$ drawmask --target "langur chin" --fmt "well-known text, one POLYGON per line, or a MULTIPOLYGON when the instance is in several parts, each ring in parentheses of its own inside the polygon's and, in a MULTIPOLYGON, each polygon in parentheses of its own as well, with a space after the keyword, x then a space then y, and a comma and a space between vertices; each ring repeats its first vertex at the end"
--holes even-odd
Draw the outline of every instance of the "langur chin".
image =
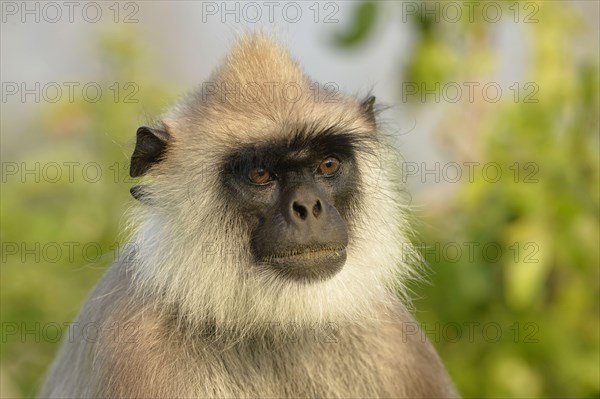
POLYGON ((91 343, 78 333, 63 343, 40 393, 40 398, 89 397, 187 397, 454 397, 458 396, 440 359, 406 308, 405 282, 417 274, 418 257, 407 237, 410 232, 398 158, 379 125, 374 96, 352 97, 313 82, 283 48, 268 36, 253 34, 240 38, 208 81, 171 108, 153 124, 138 128, 129 174, 143 180, 131 190, 135 205, 130 212, 131 244, 94 289, 74 322, 99 326, 100 338, 91 343))

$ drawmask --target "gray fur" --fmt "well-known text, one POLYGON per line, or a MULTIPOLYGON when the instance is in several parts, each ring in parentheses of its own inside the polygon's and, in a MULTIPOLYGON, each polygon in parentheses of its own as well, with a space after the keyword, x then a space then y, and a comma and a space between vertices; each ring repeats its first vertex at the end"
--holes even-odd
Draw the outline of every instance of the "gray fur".
POLYGON ((372 109, 372 99, 363 103, 352 97, 322 92, 316 97, 308 79, 288 54, 270 39, 258 34, 243 38, 235 46, 222 67, 212 76, 213 89, 198 90, 174 107, 160 120, 168 141, 163 157, 147 171, 149 182, 144 185, 144 200, 131 211, 132 250, 111 268, 91 294, 76 321, 82 327, 64 342, 39 397, 67 398, 128 397, 149 398, 262 397, 457 397, 442 363, 399 298, 407 278, 415 275, 415 254, 406 237, 408 224, 397 174, 400 169, 396 154, 388 147, 372 116, 365 113, 364 103, 372 109), (334 125, 371 139, 356 165, 362 179, 360 211, 353 222, 345 268, 329 280, 310 285, 279 280, 275 275, 254 272, 250 265, 248 232, 243 222, 226 210, 226 201, 219 197, 217 166, 223 155, 241 143, 252 143, 271 137, 283 137, 301 122, 321 129, 334 125), (290 83, 302 88, 300 97, 292 103, 278 92, 249 97, 247 93, 231 98, 223 94, 223 85, 250 82, 264 89, 267 82, 290 83), (91 323, 99 327, 100 338, 86 337, 80 332, 91 323), (323 101, 322 95, 335 101, 323 101))

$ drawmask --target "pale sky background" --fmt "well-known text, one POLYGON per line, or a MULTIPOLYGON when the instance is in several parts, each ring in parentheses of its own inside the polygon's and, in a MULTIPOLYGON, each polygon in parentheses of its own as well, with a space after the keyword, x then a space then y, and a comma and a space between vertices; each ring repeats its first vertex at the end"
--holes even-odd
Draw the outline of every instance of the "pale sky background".
MULTIPOLYGON (((244 22, 244 3, 238 3, 240 22, 234 22, 235 15, 222 13, 222 2, 172 1, 145 1, 137 3, 138 9, 121 4, 119 19, 135 11, 136 26, 147 47, 157 56, 153 68, 157 70, 160 78, 182 92, 201 83, 221 61, 234 38, 245 30, 261 26, 268 30, 274 30, 311 77, 322 83, 335 81, 344 92, 364 94, 372 89, 379 102, 394 106, 383 115, 396 134, 397 142, 405 159, 410 162, 448 162, 436 144, 433 129, 446 104, 432 104, 426 111, 416 115, 403 106, 400 95, 402 65, 406 63, 414 39, 410 24, 402 22, 402 8, 398 2, 384 2, 379 22, 365 44, 355 49, 341 50, 332 45, 331 39, 334 34, 348 27, 354 3, 350 1, 320 3, 319 23, 314 22, 314 2, 276 2, 275 23, 269 23, 266 2, 254 2, 260 6, 263 18, 256 24, 244 22), (285 22, 282 10, 287 3, 293 3, 303 12, 296 23, 285 22), (333 11, 339 23, 324 23, 325 16, 333 11)), ((89 45, 98 32, 114 25, 113 1, 97 1, 102 13, 97 23, 86 22, 83 15, 84 3, 77 2, 71 23, 65 2, 55 2, 59 7, 44 9, 44 2, 27 2, 31 10, 39 7, 39 22, 35 21, 36 13, 26 14, 22 8, 25 3, 3 1, 2 6, 1 47, 1 82, 25 82, 30 87, 36 82, 95 81, 100 75, 103 66, 94 58, 89 45), (62 16, 54 23, 47 21, 56 18, 57 8, 62 16)), ((13 161, 36 145, 39 134, 28 129, 48 104, 31 100, 22 103, 18 95, 4 98, 4 89, 1 108, 2 159, 13 161)), ((507 88, 512 82, 524 80, 527 67, 528 44, 523 38, 526 25, 513 23, 507 18, 498 23, 494 41, 499 62, 497 73, 492 79, 507 88)), ((572 3, 598 32, 598 1, 577 1, 572 3)), ((428 186, 417 180, 408 182, 411 191, 418 194, 428 186)), ((93 6, 86 11, 93 18, 96 14, 93 6)), ((140 112, 144 104, 138 104, 131 112, 140 112)), ((254 19, 254 10, 246 9, 247 15, 254 19)), ((236 3, 228 3, 226 7, 233 9, 236 3)), ((293 8, 288 8, 289 15, 294 15, 293 8)))

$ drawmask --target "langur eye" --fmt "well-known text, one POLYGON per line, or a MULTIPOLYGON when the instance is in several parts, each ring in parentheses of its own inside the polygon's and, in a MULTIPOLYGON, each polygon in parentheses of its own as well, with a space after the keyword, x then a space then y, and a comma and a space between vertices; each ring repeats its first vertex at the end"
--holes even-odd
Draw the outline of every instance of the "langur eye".
POLYGON ((328 157, 322 161, 319 166, 317 172, 325 176, 331 176, 335 174, 339 169, 341 164, 340 160, 334 157, 328 157))
POLYGON ((259 185, 264 185, 268 183, 273 180, 271 173, 266 168, 258 167, 251 170, 248 177, 252 184, 259 185))

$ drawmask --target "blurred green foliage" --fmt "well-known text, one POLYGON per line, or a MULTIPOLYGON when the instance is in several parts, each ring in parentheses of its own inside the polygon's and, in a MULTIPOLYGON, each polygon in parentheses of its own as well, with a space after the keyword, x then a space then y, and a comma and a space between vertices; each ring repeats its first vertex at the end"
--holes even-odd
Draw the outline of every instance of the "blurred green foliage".
POLYGON ((135 184, 128 174, 129 161, 137 127, 147 122, 144 115, 157 115, 175 96, 153 73, 152 56, 136 38, 138 34, 129 30, 115 30, 101 33, 96 43, 90 46, 90 56, 103 62, 102 78, 93 81, 103 89, 97 102, 79 100, 71 101, 64 95, 57 104, 47 104, 44 116, 32 126, 39 134, 36 144, 19 159, 3 159, 3 166, 15 162, 20 171, 2 184, 0 214, 2 222, 0 229, 4 252, 0 280, 2 328, 2 338, 0 371, 1 385, 0 397, 34 397, 45 372, 57 349, 59 339, 69 334, 67 322, 73 319, 90 290, 114 259, 114 251, 125 239, 119 239, 123 224, 122 218, 130 199, 129 188, 135 184), (38 171, 21 177, 21 169, 36 170, 38 171), (44 169, 54 162, 60 167, 44 169), (55 180, 57 168, 62 174, 55 180), (19 247, 14 254, 14 243, 19 247))
POLYGON ((337 46, 346 47, 351 47, 356 45, 375 27, 377 20, 377 13, 379 8, 375 1, 361 1, 356 7, 353 13, 352 22, 348 30, 334 34, 334 42, 337 46))
MULTIPOLYGON (((589 33, 573 11, 562 2, 547 2, 503 3, 503 11, 514 16, 515 6, 536 10, 535 23, 519 25, 528 40, 530 66, 525 81, 535 83, 514 96, 504 96, 496 105, 477 97, 472 104, 462 101, 446 108, 438 132, 443 150, 458 162, 493 163, 504 177, 495 182, 475 172, 472 180, 462 179, 433 207, 424 211, 419 245, 430 268, 429 284, 415 284, 417 317, 443 357, 462 394, 468 397, 600 397, 599 274, 600 211, 599 82, 598 49, 585 44, 589 33)), ((435 2, 424 2, 418 13, 409 13, 418 38, 403 75, 403 81, 431 90, 437 82, 441 87, 450 82, 488 82, 499 60, 495 58, 493 40, 499 26, 484 20, 482 13, 473 13, 474 21, 463 18, 455 24, 424 11, 434 9, 435 2)), ((438 104, 415 101, 405 105, 415 112, 438 104)), ((380 15, 400 4, 378 3, 380 15)), ((355 43, 365 40, 370 32, 365 30, 355 43)), ((416 94, 408 99, 434 98, 416 94)))
MULTIPOLYGON (((538 85, 537 103, 524 103, 525 90, 517 100, 505 97, 494 105, 481 99, 447 108, 438 133, 444 150, 457 162, 497 163, 504 178, 493 184, 476 174, 474 180, 452 184, 452 190, 421 212, 420 245, 431 271, 428 277, 431 284, 415 283, 417 316, 447 365, 463 396, 469 397, 599 397, 600 393, 599 370, 600 226, 599 109, 597 48, 584 52, 587 33, 576 16, 560 2, 537 2, 539 22, 525 26, 530 46, 528 80, 538 85), (464 253, 457 262, 443 252, 456 243, 479 243, 471 258, 464 253), (487 253, 480 250, 487 242, 495 245, 487 253), (503 255, 491 261, 498 247, 503 255)), ((14 180, 3 183, 0 209, 2 241, 19 243, 33 249, 34 243, 59 243, 64 254, 55 262, 12 254, 2 265, 0 310, 3 322, 0 370, 1 397, 33 396, 58 346, 54 328, 42 329, 55 323, 63 328, 75 315, 88 292, 114 258, 109 251, 116 247, 132 181, 127 178, 128 158, 136 128, 145 122, 138 115, 156 115, 176 95, 152 74, 151 58, 132 32, 114 31, 101 35, 93 54, 105 67, 102 87, 129 81, 139 84, 134 103, 124 103, 106 95, 98 102, 53 103, 37 126, 42 144, 15 161, 32 165, 37 162, 95 162, 102 167, 103 176, 96 184, 80 179, 25 184, 14 180), (93 255, 76 246, 71 259, 64 243, 96 243, 102 250, 101 260, 90 262, 93 255), (35 332, 22 337, 24 328, 35 332), (8 330, 16 325, 16 335, 8 330)), ((499 61, 493 53, 493 35, 497 25, 487 23, 476 13, 476 21, 450 24, 418 13, 410 20, 418 37, 403 73, 404 80, 432 87, 437 82, 487 81, 499 61)), ((400 2, 357 2, 355 16, 347 32, 332 32, 335 45, 350 49, 368 39, 377 24, 400 22, 382 17, 400 2)), ((405 105, 418 112, 432 105, 417 102, 405 105)))

